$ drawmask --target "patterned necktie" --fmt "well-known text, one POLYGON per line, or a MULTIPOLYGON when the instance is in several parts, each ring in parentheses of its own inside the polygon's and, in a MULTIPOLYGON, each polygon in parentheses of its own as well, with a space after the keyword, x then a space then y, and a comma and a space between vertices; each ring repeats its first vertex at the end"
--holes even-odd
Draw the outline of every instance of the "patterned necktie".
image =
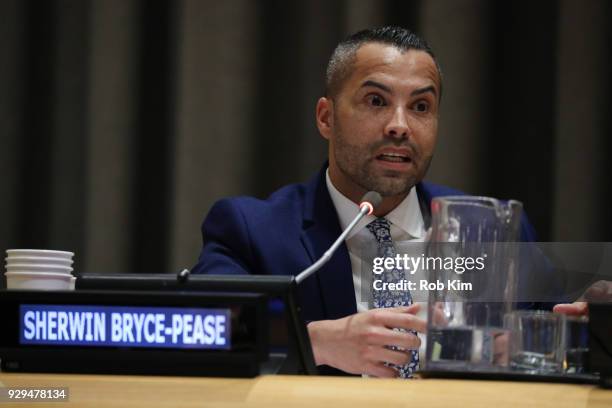
MULTIPOLYGON (((369 231, 373 234, 378 244, 378 256, 389 258, 396 258, 396 251, 391 236, 390 229, 390 225, 387 219, 383 218, 378 218, 366 226, 369 231)), ((407 306, 412 304, 412 298, 409 291, 373 290, 372 288, 373 308, 379 308, 403 306, 407 306)), ((397 369, 401 378, 410 378, 418 366, 419 361, 418 350, 411 350, 412 359, 409 363, 403 366, 398 366, 387 363, 386 364, 397 369)), ((400 282, 404 277, 404 272, 398 269, 386 269, 379 275, 374 276, 374 279, 380 279, 383 283, 400 282)), ((407 331, 416 335, 412 329, 407 331)), ((397 350, 396 346, 390 348, 397 350)), ((403 329, 396 329, 403 331, 403 329)))

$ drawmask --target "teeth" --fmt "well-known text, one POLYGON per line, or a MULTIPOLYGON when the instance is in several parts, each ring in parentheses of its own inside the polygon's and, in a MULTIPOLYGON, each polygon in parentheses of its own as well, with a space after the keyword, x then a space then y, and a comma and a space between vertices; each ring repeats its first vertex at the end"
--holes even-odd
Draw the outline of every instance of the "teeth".
POLYGON ((386 161, 398 162, 402 162, 407 161, 406 157, 396 153, 385 153, 378 156, 382 159, 386 161))

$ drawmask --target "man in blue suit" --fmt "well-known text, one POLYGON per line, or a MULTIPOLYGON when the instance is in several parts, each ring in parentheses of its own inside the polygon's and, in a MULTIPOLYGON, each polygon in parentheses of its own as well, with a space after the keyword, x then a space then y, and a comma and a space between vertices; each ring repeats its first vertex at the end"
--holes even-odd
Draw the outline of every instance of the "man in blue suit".
MULTIPOLYGON (((358 32, 340 43, 330 59, 326 75, 326 95, 317 101, 316 120, 320 134, 329 141, 328 163, 308 183, 285 186, 265 200, 246 197, 224 199, 215 204, 202 225, 203 249, 193 273, 296 275, 322 256, 357 212, 360 198, 368 191, 378 191, 384 199, 373 215, 364 218, 326 265, 299 287, 299 295, 317 364, 331 366, 348 373, 388 377, 398 376, 397 367, 410 362, 410 353, 389 349, 388 344, 408 350, 418 349, 420 342, 414 331, 424 332, 426 323, 416 316, 418 305, 368 310, 355 300, 361 284, 358 274, 360 255, 357 248, 365 242, 376 246, 375 238, 366 226, 378 217, 383 217, 393 240, 423 240, 428 225, 430 203, 433 197, 461 194, 451 189, 422 182, 431 161, 437 137, 439 107, 442 88, 440 71, 433 52, 423 40, 407 30, 393 27, 358 32), (395 327, 413 331, 397 331, 395 327)), ((522 240, 534 240, 534 231, 527 222, 522 222, 522 240)))

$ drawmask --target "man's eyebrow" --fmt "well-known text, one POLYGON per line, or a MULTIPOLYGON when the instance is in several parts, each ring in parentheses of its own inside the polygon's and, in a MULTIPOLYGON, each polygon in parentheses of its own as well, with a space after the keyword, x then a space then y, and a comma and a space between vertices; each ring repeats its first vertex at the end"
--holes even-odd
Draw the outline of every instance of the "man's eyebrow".
MULTIPOLYGON (((388 93, 392 93, 392 89, 387 86, 378 82, 371 80, 366 80, 362 85, 362 87, 367 87, 369 86, 378 88, 388 93)), ((431 85, 426 87, 415 90, 409 95, 415 96, 430 92, 435 95, 437 95, 437 92, 435 86, 431 85)))
POLYGON ((429 92, 434 93, 432 94, 437 95, 437 93, 435 87, 432 85, 422 88, 416 90, 411 93, 411 96, 415 96, 423 94, 429 92))
POLYGON ((392 93, 391 89, 385 85, 382 84, 378 82, 371 80, 366 80, 362 85, 362 87, 366 87, 370 86, 371 87, 375 87, 380 89, 388 93, 392 93))

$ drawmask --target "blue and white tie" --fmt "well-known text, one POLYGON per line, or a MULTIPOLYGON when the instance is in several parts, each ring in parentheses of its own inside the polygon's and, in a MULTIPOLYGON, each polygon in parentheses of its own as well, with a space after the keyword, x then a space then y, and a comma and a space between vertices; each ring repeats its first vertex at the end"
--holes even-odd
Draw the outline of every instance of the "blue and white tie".
MULTIPOLYGON (((369 231, 374 235, 378 244, 378 256, 389 258, 396 258, 396 251, 391 237, 389 220, 382 218, 378 218, 366 226, 369 231)), ((401 290, 394 291, 388 290, 376 290, 372 289, 373 308, 381 308, 403 306, 407 306, 413 303, 411 295, 408 290, 403 291, 401 290)), ((418 350, 411 350, 411 361, 404 366, 388 365, 397 369, 401 378, 410 378, 418 366, 419 361, 418 350)), ((404 271, 395 268, 390 270, 386 269, 379 275, 375 277, 385 283, 400 282, 404 277, 404 271)), ((416 335, 412 329, 407 331, 416 335)), ((397 350, 396 346, 391 348, 397 350)), ((402 328, 397 330, 405 331, 402 328)))

